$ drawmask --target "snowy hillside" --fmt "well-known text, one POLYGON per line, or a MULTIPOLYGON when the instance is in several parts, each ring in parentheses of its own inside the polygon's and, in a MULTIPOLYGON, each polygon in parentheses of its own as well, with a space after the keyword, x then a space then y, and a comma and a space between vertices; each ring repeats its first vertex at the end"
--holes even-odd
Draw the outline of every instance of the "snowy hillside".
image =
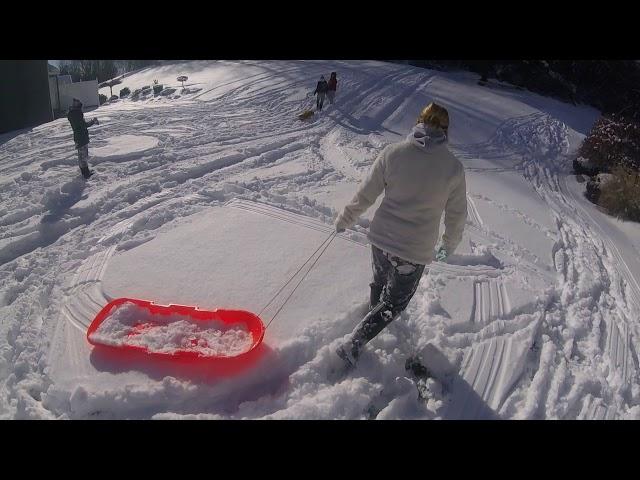
POLYGON ((80 177, 70 126, 64 118, 13 136, 0 137, 0 344, 0 418, 271 418, 455 419, 460 418, 640 418, 640 384, 637 353, 640 322, 640 236, 638 227, 609 219, 585 200, 570 168, 572 156, 599 113, 591 108, 572 106, 506 86, 480 87, 474 74, 445 73, 381 62, 268 61, 218 62, 193 61, 145 69, 125 78, 121 86, 135 90, 156 80, 177 90, 169 96, 119 100, 84 115, 101 123, 91 128, 90 165, 97 172, 87 183, 80 177), (422 107, 434 100, 447 107, 451 115, 450 146, 466 167, 469 215, 462 244, 450 262, 430 264, 408 309, 368 346, 357 369, 335 382, 328 375, 335 347, 366 313, 371 270, 366 231, 374 206, 356 228, 338 236, 266 332, 263 345, 248 362, 225 368, 108 355, 88 345, 85 329, 109 299, 124 296, 207 308, 226 307, 260 312, 265 323, 276 313, 289 289, 262 312, 269 299, 333 231, 332 223, 384 145, 404 139, 422 107), (321 74, 338 73, 337 103, 305 123, 296 116, 314 102, 307 96, 321 74), (426 382, 404 369, 407 358, 417 358, 432 374, 426 382), (175 77, 188 75, 185 93, 175 77))

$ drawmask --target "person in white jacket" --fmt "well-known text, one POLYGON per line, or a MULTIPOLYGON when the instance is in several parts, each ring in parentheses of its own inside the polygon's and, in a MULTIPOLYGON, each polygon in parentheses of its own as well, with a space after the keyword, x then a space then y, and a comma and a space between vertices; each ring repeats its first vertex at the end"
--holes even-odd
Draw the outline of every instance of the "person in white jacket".
POLYGON ((336 219, 335 226, 338 233, 353 226, 360 215, 366 211, 384 190, 384 197, 370 225, 368 238, 372 246, 373 280, 371 284, 369 312, 351 334, 348 341, 339 347, 336 353, 351 366, 355 365, 363 346, 378 334, 404 310, 415 293, 426 265, 435 258, 443 262, 456 248, 461 240, 467 214, 466 185, 463 165, 447 148, 449 119, 447 110, 433 102, 423 109, 415 125, 405 141, 387 146, 379 155, 351 202, 336 219), (434 249, 439 237, 440 220, 443 212, 445 229, 442 244, 434 256, 434 249))

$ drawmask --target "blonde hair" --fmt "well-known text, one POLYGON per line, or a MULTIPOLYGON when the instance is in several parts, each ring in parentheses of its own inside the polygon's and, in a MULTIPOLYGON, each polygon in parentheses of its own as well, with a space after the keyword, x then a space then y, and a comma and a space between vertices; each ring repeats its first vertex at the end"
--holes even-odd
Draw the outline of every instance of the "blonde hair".
POLYGON ((433 128, 438 128, 443 129, 447 134, 449 125, 449 115, 447 110, 443 107, 438 105, 434 102, 432 102, 423 109, 419 115, 416 123, 422 123, 433 128))

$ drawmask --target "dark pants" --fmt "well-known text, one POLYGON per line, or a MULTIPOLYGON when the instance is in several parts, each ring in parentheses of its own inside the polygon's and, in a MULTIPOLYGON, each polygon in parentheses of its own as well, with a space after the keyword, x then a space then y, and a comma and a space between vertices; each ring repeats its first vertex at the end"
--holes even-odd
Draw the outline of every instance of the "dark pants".
POLYGON ((87 178, 91 176, 87 161, 89 157, 88 149, 88 145, 86 145, 77 148, 78 157, 78 161, 81 172, 84 177, 87 178))
POLYGON ((325 97, 325 92, 318 92, 317 95, 317 100, 316 107, 317 105, 317 110, 321 111, 322 109, 325 97))
POLYGON ((426 265, 416 264, 387 253, 372 245, 373 281, 370 285, 371 289, 370 298, 370 311, 354 330, 351 336, 352 350, 354 357, 358 356, 361 348, 376 336, 406 308, 416 291, 426 265))

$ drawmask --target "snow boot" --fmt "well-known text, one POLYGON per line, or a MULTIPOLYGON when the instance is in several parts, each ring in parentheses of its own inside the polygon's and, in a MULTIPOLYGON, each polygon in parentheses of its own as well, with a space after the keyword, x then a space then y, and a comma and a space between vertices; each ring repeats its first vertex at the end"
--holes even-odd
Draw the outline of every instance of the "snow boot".
POLYGON ((356 365, 361 349, 365 345, 376 336, 392 321, 400 314, 394 314, 385 302, 379 302, 364 318, 351 334, 350 340, 341 346, 336 350, 336 354, 345 361, 348 366, 352 368, 356 365))
POLYGON ((414 375, 418 379, 426 379, 432 376, 428 369, 421 363, 417 357, 412 357, 406 358, 405 365, 405 370, 410 373, 414 375))
POLYGON ((355 367, 359 354, 359 350, 356 344, 350 341, 342 345, 336 350, 336 354, 345 362, 345 366, 349 369, 355 367))
POLYGON ((408 358, 405 363, 405 370, 411 374, 414 378, 419 397, 423 400, 427 400, 433 395, 430 395, 428 384, 428 380, 433 377, 429 369, 422 364, 418 358, 413 356, 408 358))
POLYGON ((84 178, 85 179, 89 179, 94 173, 94 171, 89 169, 88 166, 84 166, 86 167, 81 167, 81 172, 84 178))
POLYGON ((331 357, 328 364, 327 377, 328 380, 333 383, 340 381, 354 368, 356 359, 350 354, 349 349, 352 343, 348 342, 343 345, 339 346, 336 350, 331 353, 331 357))

